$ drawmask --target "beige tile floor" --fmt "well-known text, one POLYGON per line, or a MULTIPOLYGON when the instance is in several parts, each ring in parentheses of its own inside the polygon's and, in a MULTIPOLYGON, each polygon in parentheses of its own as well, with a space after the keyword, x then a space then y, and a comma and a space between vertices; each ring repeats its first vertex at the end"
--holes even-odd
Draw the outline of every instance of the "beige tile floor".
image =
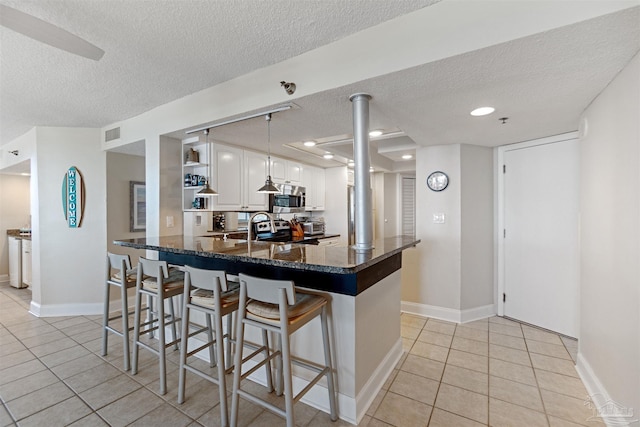
MULTIPOLYGON (((460 325, 403 314, 402 318, 403 356, 361 422, 361 426, 555 426, 599 425, 589 419, 592 415, 585 403, 587 393, 574 368, 577 341, 498 317, 460 325)), ((122 370, 122 345, 119 337, 111 336, 108 356, 101 357, 100 316, 37 318, 27 312, 31 292, 0 284, 0 426, 105 426, 216 426, 220 424, 216 386, 195 376, 188 377, 186 403, 177 405, 177 352, 170 352, 168 371, 168 393, 164 396, 158 395, 157 361, 147 352, 141 350, 141 366, 138 375, 133 376, 122 370)), ((241 401, 241 426, 284 426, 282 419, 245 401, 241 401)), ((297 424, 301 426, 349 426, 341 421, 330 423, 329 416, 299 402, 295 408, 297 424)))

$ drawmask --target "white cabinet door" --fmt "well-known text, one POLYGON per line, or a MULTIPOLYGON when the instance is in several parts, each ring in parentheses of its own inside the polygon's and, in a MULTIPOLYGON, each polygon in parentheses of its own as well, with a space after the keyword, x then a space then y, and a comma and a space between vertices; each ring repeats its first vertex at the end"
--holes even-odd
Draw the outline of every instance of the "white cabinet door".
POLYGON ((32 245, 32 240, 22 240, 22 284, 30 286, 32 282, 32 245))
POLYGON ((306 190, 306 211, 319 211, 325 209, 325 173, 324 169, 310 166, 305 166, 303 172, 303 179, 302 184, 306 190))
POLYGON ((299 163, 291 161, 286 161, 286 173, 285 182, 290 183, 296 185, 300 185, 303 179, 303 166, 299 163))
POLYGON ((271 157, 271 176, 273 181, 279 183, 285 183, 286 179, 286 171, 287 167, 286 160, 275 157, 271 157))
POLYGON ((267 169, 267 157, 263 154, 248 151, 244 151, 244 164, 243 209, 252 210, 266 210, 268 207, 268 199, 266 194, 257 192, 258 189, 263 186, 266 179, 267 169))
POLYGON ((14 287, 18 288, 22 287, 22 261, 21 246, 22 240, 14 237, 8 237, 9 251, 9 271, 10 285, 14 287))
POLYGON ((210 197, 213 210, 238 210, 242 209, 243 203, 242 195, 243 173, 243 150, 233 147, 215 144, 213 150, 212 172, 213 178, 211 185, 212 189, 218 192, 218 196, 210 197))

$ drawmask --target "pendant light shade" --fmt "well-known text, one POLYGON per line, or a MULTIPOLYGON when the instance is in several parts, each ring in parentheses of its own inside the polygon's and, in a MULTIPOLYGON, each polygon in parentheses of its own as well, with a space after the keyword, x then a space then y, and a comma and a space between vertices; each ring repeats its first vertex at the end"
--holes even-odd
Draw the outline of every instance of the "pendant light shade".
POLYGON ((265 116, 268 126, 268 156, 267 160, 268 164, 268 173, 266 181, 264 186, 260 187, 257 191, 259 193, 269 194, 273 194, 280 193, 280 191, 274 184, 271 178, 270 171, 271 162, 270 157, 270 131, 271 115, 270 113, 265 116))
MULTIPOLYGON (((209 160, 207 163, 207 173, 208 175, 204 186, 201 190, 197 192, 198 195, 203 196, 217 196, 218 194, 217 192, 210 188, 209 184, 209 180, 211 176, 211 168, 210 164, 211 160, 211 156, 209 156, 209 160)), ((209 133, 209 129, 204 129, 204 134, 206 135, 207 151, 208 153, 210 149, 208 138, 209 133)))

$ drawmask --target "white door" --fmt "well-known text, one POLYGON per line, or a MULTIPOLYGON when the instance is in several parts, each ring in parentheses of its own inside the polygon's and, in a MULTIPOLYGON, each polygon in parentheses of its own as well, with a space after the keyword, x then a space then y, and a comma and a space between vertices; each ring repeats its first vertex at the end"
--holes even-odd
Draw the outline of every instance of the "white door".
POLYGON ((507 149, 504 153, 504 294, 504 315, 573 337, 578 337, 579 265, 578 228, 579 224, 579 151, 578 139, 527 147, 519 149, 507 149))

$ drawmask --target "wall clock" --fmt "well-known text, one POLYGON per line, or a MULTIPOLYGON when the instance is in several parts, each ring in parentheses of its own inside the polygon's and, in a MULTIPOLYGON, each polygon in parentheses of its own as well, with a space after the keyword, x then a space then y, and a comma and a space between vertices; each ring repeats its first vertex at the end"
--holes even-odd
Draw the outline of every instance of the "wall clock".
POLYGON ((444 190, 448 186, 449 180, 447 175, 443 172, 439 171, 435 171, 428 176, 427 180, 427 184, 429 188, 433 191, 439 192, 444 190))

